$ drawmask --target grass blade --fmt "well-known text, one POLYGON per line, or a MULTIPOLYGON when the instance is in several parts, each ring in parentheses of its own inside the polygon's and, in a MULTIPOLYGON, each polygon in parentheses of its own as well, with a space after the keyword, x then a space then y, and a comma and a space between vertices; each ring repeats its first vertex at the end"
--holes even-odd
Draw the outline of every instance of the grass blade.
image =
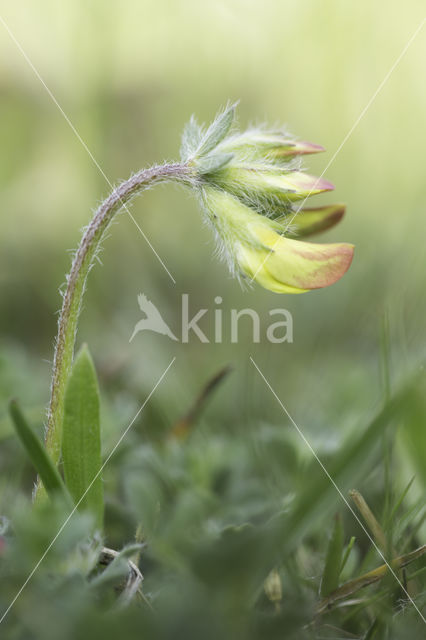
POLYGON ((62 496, 67 503, 71 506, 71 501, 62 479, 58 471, 39 438, 27 422, 16 400, 12 400, 9 405, 9 410, 12 421, 19 439, 24 447, 32 464, 39 475, 44 486, 50 497, 62 496))
MULTIPOLYGON (((388 574, 389 570, 388 565, 383 564, 376 568, 366 573, 359 577, 349 581, 344 584, 318 603, 317 613, 323 613, 338 601, 346 598, 361 589, 383 579, 388 574)), ((409 553, 394 559, 389 565, 395 570, 401 569, 424 555, 426 551, 426 545, 424 545, 409 553)))
POLYGON ((372 534, 375 541, 381 550, 385 552, 387 551, 388 543, 384 531, 362 495, 359 491, 353 489, 348 493, 355 504, 365 523, 372 534))
POLYGON ((75 360, 65 395, 62 452, 65 480, 68 488, 76 504, 81 500, 79 509, 89 511, 94 515, 97 527, 102 528, 104 507, 102 477, 98 474, 101 467, 101 447, 99 405, 99 393, 95 368, 87 346, 83 345, 75 360))
POLYGON ((414 475, 410 480, 407 485, 398 498, 395 503, 389 516, 388 521, 386 524, 392 523, 393 519, 394 519, 397 512, 403 502, 409 491, 414 481, 415 477, 414 475))
POLYGON ((343 548, 343 536, 344 538, 341 516, 337 513, 335 520, 333 531, 328 545, 325 564, 321 582, 320 595, 323 597, 327 596, 337 588, 339 584, 339 576, 341 571, 343 548))
POLYGON ((342 573, 345 566, 349 557, 351 551, 354 545, 356 539, 355 536, 352 536, 347 546, 344 554, 343 557, 340 570, 340 573, 342 573))

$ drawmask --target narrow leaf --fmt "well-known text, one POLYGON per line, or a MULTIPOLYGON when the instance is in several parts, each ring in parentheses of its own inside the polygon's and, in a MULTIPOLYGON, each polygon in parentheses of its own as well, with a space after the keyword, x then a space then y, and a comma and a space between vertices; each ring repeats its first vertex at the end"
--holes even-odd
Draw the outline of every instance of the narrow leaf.
POLYGON ((339 584, 339 577, 342 563, 343 543, 343 528, 341 518, 339 514, 336 514, 333 531, 328 545, 324 569, 321 582, 320 593, 321 597, 325 597, 337 588, 339 584))
MULTIPOLYGON (((27 421, 29 420, 31 424, 35 425, 36 427, 43 424, 45 412, 45 405, 37 405, 35 406, 25 408, 25 414, 27 421)), ((11 437, 16 433, 10 418, 10 411, 6 411, 0 415, 0 441, 4 440, 11 437)))
POLYGON ((101 448, 99 406, 99 394, 95 369, 87 346, 83 345, 75 360, 65 394, 62 451, 65 478, 66 484, 75 502, 81 510, 89 511, 94 515, 97 527, 102 528, 104 507, 102 478, 100 473, 101 465, 101 448))
POLYGON ((406 497, 415 479, 415 476, 413 476, 408 483, 396 501, 393 507, 388 519, 388 523, 392 522, 396 514, 402 503, 406 497))
POLYGON ((201 156, 205 155, 214 149, 226 136, 234 120, 237 103, 233 104, 234 105, 229 106, 219 115, 215 119, 208 129, 197 151, 197 156, 201 156))
POLYGON ((384 531, 362 495, 356 489, 352 489, 349 493, 357 508, 374 538, 376 543, 381 548, 382 552, 387 550, 387 540, 384 531))
POLYGON ((340 571, 340 573, 342 573, 345 566, 349 557, 351 551, 354 545, 356 539, 355 536, 352 536, 346 548, 342 561, 340 571))
POLYGON ((65 501, 71 506, 71 501, 62 479, 52 460, 48 454, 40 440, 27 422, 16 400, 11 400, 9 407, 10 414, 16 432, 43 484, 50 497, 55 497, 62 496, 65 501))

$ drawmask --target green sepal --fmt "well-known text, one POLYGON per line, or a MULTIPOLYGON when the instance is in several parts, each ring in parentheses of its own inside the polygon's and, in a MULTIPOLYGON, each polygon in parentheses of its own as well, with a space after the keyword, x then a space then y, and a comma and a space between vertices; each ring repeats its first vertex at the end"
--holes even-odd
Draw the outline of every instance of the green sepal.
POLYGON ((199 157, 204 156, 214 149, 225 137, 229 131, 234 120, 237 103, 236 103, 225 108, 225 110, 219 115, 215 119, 206 132, 197 150, 196 155, 199 157))
POLYGON ((180 154, 182 162, 187 162, 196 152, 202 140, 202 130, 196 121, 196 120, 193 114, 189 121, 185 126, 182 136, 180 154))
POLYGON ((196 167, 197 171, 200 175, 209 174, 219 170, 225 166, 231 161, 233 157, 233 153, 220 153, 222 154, 216 153, 201 158, 200 160, 196 162, 196 167))

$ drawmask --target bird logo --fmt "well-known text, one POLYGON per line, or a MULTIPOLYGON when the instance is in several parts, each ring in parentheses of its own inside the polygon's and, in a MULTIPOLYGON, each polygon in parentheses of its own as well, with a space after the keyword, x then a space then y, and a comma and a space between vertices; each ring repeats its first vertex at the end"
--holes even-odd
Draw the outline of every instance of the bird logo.
POLYGON ((134 328, 134 330, 129 340, 129 344, 131 342, 137 333, 147 330, 155 332, 167 336, 173 340, 178 342, 178 339, 164 320, 156 307, 144 294, 140 293, 137 298, 140 309, 144 313, 146 317, 137 322, 134 328))

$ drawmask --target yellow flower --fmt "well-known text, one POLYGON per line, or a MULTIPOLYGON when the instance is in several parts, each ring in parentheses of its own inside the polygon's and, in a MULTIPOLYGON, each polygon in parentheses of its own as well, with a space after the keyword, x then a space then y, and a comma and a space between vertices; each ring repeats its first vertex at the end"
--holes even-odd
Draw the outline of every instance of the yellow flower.
POLYGON ((284 237, 285 228, 281 223, 258 214, 230 194, 211 187, 205 187, 203 191, 203 201, 209 217, 216 231, 232 270, 237 274, 257 282, 265 288, 278 293, 301 293, 331 285, 341 278, 350 266, 352 260, 354 247, 348 243, 317 244, 304 242, 284 237))
POLYGON ((303 208, 307 198, 334 189, 333 185, 322 177, 317 178, 304 172, 301 162, 303 156, 323 151, 319 145, 295 140, 284 131, 258 128, 239 133, 232 130, 236 104, 226 107, 206 130, 192 118, 185 130, 182 141, 181 158, 194 172, 194 184, 201 196, 202 204, 218 239, 222 255, 227 259, 232 274, 250 281, 255 281, 271 291, 282 293, 300 293, 331 285, 341 278, 350 266, 355 248, 348 243, 318 244, 302 242, 299 238, 322 232, 338 223, 344 215, 345 207, 339 204, 310 208, 303 208), (296 208, 296 203, 301 201, 301 206, 296 208))

